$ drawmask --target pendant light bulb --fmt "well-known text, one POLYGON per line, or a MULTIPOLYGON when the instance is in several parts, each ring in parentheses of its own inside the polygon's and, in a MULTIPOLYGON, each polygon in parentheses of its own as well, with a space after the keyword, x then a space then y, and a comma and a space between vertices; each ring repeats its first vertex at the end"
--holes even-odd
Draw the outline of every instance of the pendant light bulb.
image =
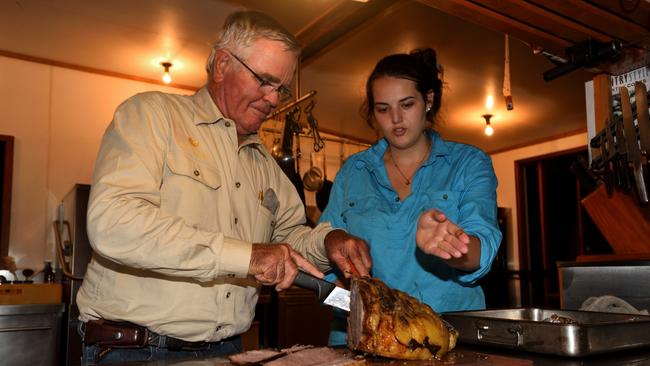
POLYGON ((484 131, 485 135, 490 136, 492 136, 494 132, 494 131, 491 125, 489 124, 487 124, 484 131))
POLYGON ((487 136, 491 136, 494 132, 493 128, 490 123, 490 121, 493 116, 494 115, 487 113, 489 114, 484 114, 481 116, 485 119, 486 125, 484 132, 487 136))
POLYGON ((170 62, 162 62, 161 65, 164 69, 164 72, 162 77, 162 81, 167 84, 171 83, 172 79, 169 70, 172 65, 170 62))

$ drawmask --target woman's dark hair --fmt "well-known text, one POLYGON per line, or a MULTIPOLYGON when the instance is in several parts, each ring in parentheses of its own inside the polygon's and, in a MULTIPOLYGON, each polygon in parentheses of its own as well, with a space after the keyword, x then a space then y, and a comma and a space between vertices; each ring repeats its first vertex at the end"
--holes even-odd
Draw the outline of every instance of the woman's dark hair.
POLYGON ((434 94, 433 103, 430 110, 426 114, 426 119, 432 123, 441 105, 442 89, 442 79, 438 76, 443 73, 437 62, 436 52, 430 48, 423 49, 416 49, 407 54, 405 53, 389 55, 380 60, 375 67, 369 77, 366 83, 366 100, 361 109, 363 117, 372 128, 374 117, 374 97, 372 91, 374 81, 379 78, 388 76, 398 78, 408 79, 416 83, 416 88, 421 94, 426 103, 428 91, 432 90, 434 94))

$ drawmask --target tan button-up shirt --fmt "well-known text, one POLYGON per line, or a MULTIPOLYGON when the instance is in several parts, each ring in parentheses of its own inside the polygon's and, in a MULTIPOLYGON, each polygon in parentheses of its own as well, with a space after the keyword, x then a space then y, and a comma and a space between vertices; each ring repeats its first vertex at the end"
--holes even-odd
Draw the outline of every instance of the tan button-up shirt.
POLYGON ((155 332, 191 341, 215 341, 246 331, 253 318, 259 285, 247 275, 253 243, 286 242, 322 269, 329 268, 323 242, 331 227, 321 224, 313 230, 305 225, 304 207, 295 189, 257 137, 253 135, 239 146, 234 121, 224 118, 212 100, 205 87, 191 97, 153 92, 135 95, 118 108, 104 136, 96 163, 87 216, 88 235, 95 252, 77 297, 81 321, 99 318, 129 321, 146 327, 155 332))

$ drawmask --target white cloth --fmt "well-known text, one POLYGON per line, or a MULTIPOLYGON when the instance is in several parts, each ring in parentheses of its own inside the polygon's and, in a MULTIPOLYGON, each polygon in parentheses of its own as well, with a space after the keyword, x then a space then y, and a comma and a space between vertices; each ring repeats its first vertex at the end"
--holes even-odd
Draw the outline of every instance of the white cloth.
POLYGON ((605 296, 594 297, 590 297, 583 302, 580 310, 589 311, 635 314, 646 315, 650 315, 646 309, 639 310, 624 300, 615 296, 609 295, 603 295, 605 296))

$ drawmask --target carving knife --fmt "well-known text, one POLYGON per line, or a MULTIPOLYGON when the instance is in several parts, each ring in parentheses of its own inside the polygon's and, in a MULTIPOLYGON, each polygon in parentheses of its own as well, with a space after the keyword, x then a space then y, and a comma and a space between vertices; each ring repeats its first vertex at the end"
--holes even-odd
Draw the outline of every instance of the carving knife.
POLYGON ((611 147, 615 147, 614 162, 614 171, 616 172, 617 186, 624 189, 628 193, 631 189, 631 184, 632 178, 628 166, 628 157, 629 157, 627 145, 627 135, 624 131, 624 125, 622 121, 617 121, 613 127, 615 128, 616 144, 610 134, 611 147))
POLYGON ((641 148, 641 152, 646 158, 645 164, 647 165, 650 158, 650 118, 648 109, 647 92, 646 85, 642 82, 635 82, 635 95, 636 101, 637 121, 641 148))
POLYGON ((627 161, 632 163, 635 180, 639 199, 642 203, 647 204, 648 202, 648 195, 644 179, 641 161, 640 151, 637 139, 636 129, 634 124, 629 94, 626 86, 620 86, 621 104, 623 115, 624 130, 627 149, 627 161))
POLYGON ((350 291, 337 286, 333 283, 313 276, 300 270, 294 281, 294 285, 307 289, 315 291, 319 301, 327 305, 339 308, 348 312, 350 311, 350 291))

